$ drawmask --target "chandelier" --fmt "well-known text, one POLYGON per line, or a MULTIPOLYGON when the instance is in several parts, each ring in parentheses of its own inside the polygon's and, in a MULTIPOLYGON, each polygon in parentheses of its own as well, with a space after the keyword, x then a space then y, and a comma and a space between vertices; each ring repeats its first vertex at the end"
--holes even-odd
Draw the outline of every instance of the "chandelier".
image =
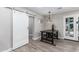
POLYGON ((51 11, 47 12, 49 13, 48 17, 48 21, 51 21, 51 11))

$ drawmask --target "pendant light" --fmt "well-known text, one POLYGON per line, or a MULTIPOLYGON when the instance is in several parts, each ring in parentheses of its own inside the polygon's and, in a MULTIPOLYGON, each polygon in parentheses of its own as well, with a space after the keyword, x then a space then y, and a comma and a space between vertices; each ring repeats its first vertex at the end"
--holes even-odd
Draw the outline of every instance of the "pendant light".
POLYGON ((48 21, 51 21, 51 11, 47 12, 49 13, 48 17, 48 21))

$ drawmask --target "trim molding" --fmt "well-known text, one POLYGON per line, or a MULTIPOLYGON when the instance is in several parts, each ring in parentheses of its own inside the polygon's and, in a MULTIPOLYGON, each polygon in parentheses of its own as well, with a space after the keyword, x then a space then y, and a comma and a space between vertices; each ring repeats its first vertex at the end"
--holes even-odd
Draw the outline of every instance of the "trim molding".
MULTIPOLYGON (((40 36, 38 37, 33 37, 33 40, 37 40, 42 37, 40 36)), ((64 39, 64 37, 59 37, 59 39, 64 39)))
POLYGON ((64 37, 57 37, 60 39, 64 39, 64 37))
POLYGON ((11 52, 12 50, 12 48, 10 48, 8 49, 1 52, 11 52))
POLYGON ((38 37, 34 37, 33 40, 37 40, 42 37, 40 36, 38 37))

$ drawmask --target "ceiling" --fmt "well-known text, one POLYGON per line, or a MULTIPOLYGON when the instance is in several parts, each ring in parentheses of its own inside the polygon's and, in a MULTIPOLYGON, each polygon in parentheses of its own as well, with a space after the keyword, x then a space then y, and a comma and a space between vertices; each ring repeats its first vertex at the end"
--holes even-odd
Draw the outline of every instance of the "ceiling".
POLYGON ((51 14, 57 14, 67 12, 72 11, 79 10, 79 7, 25 7, 28 9, 37 13, 41 15, 48 15, 48 12, 51 11, 51 14))

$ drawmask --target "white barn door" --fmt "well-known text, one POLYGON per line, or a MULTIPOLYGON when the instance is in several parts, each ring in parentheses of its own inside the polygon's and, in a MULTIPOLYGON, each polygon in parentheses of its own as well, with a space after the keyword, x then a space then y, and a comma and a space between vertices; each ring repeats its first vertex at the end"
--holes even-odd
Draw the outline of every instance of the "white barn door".
POLYGON ((27 43, 28 43, 29 39, 28 41, 28 15, 25 13, 13 10, 13 49, 15 49, 24 45, 27 43))

